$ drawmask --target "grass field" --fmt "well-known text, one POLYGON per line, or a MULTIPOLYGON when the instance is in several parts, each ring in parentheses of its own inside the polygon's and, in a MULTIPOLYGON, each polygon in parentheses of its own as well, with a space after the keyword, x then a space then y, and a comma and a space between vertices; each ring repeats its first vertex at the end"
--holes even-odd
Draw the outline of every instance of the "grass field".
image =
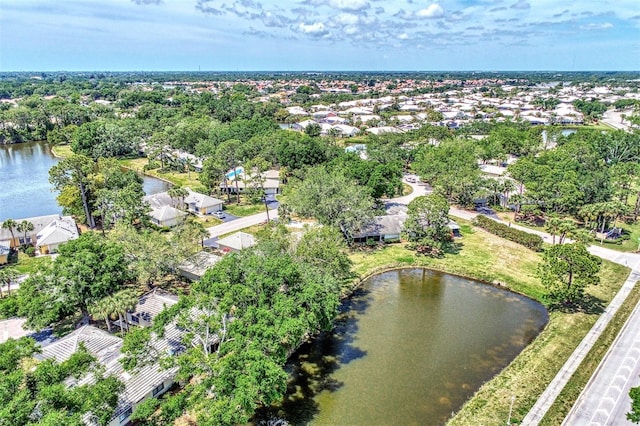
POLYGON ((21 274, 31 274, 41 270, 43 266, 51 262, 51 257, 47 256, 39 257, 30 257, 23 253, 19 253, 18 258, 18 263, 11 265, 21 274))
POLYGON ((265 208, 263 203, 254 204, 250 204, 243 201, 241 196, 241 204, 239 205, 235 203, 235 197, 232 197, 232 203, 225 203, 224 207, 224 211, 235 216, 241 217, 253 215, 253 214, 265 212, 265 208))
POLYGON ((165 171, 158 169, 144 170, 145 165, 149 164, 147 158, 135 158, 133 159, 121 159, 120 162, 123 166, 133 170, 141 174, 145 174, 154 177, 165 180, 176 186, 187 187, 191 188, 193 191, 205 193, 208 192, 203 187, 198 178, 199 174, 193 171, 189 173, 185 172, 165 171))
POLYGON ((52 152, 56 157, 60 158, 64 158, 72 155, 73 153, 70 145, 56 145, 51 148, 52 152))
MULTIPOLYGON (((450 421, 450 425, 494 425, 506 422, 512 397, 515 396, 512 418, 513 423, 519 423, 597 319, 597 314, 551 312, 547 326, 535 340, 503 371, 481 387, 477 392, 450 421)), ((394 267, 423 266, 500 285, 541 301, 544 290, 535 275, 535 270, 540 261, 540 254, 527 250, 516 244, 501 239, 477 228, 472 228, 468 222, 459 220, 463 234, 461 252, 438 259, 418 257, 412 252, 405 249, 403 244, 388 245, 372 252, 356 252, 351 255, 356 273, 362 278, 378 271, 394 267)), ((566 414, 566 407, 570 407, 608 347, 631 308, 633 301, 628 301, 629 306, 621 311, 599 342, 597 350, 589 357, 580 373, 567 387, 567 392, 562 394, 548 424, 559 424, 558 420, 566 414)), ((601 300, 604 306, 610 301, 625 280, 629 272, 627 268, 604 261, 601 273, 601 285, 588 288, 588 293, 601 300)), ((637 298, 640 291, 634 291, 637 298)))

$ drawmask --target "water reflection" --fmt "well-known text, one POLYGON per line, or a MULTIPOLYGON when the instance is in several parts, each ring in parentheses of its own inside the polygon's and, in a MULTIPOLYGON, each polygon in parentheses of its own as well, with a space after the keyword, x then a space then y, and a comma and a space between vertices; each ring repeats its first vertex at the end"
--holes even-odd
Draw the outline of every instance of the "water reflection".
POLYGON ((541 305, 507 291, 461 278, 422 269, 408 269, 389 272, 373 277, 344 305, 334 330, 301 347, 288 364, 290 379, 287 395, 281 406, 260 412, 259 418, 283 418, 292 424, 345 425, 376 424, 442 424, 486 381, 506 366, 537 334, 547 321, 546 311, 541 305))

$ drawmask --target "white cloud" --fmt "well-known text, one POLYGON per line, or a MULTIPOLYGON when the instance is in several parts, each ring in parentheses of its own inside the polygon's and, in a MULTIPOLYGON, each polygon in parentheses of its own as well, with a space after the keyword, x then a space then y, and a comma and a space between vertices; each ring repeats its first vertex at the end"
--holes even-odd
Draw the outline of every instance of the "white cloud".
POLYGON ((354 25, 358 23, 360 18, 356 15, 349 13, 341 13, 335 17, 336 21, 341 24, 348 25, 354 25))
POLYGON ((580 29, 587 30, 596 30, 612 28, 613 24, 606 22, 604 23, 592 23, 580 26, 580 29))
POLYGON ((368 0, 329 0, 329 5, 333 7, 341 10, 350 11, 359 11, 367 9, 370 7, 368 0))
POLYGON ((427 8, 419 10, 416 14, 417 17, 429 19, 442 17, 444 15, 444 11, 442 7, 435 3, 428 6, 427 8))
POLYGON ((303 33, 313 35, 321 35, 326 33, 326 29, 323 23, 321 22, 317 22, 312 24, 307 24, 301 23, 298 25, 298 29, 303 33))
POLYGON ((409 35, 407 33, 403 33, 399 35, 398 34, 398 39, 402 40, 406 40, 409 39, 409 35))

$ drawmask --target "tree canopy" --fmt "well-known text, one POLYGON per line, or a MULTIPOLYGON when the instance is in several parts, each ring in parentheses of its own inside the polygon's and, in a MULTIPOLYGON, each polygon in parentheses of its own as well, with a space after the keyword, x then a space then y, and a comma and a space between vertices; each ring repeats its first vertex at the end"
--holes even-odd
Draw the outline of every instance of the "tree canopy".
POLYGON ((307 169, 304 180, 293 186, 288 202, 296 214, 302 217, 314 217, 322 224, 336 227, 348 235, 352 235, 373 218, 373 199, 368 188, 359 185, 349 178, 342 172, 337 170, 330 172, 323 166, 307 169))
POLYGON ((129 262, 121 245, 107 240, 95 233, 88 232, 81 235, 78 239, 69 241, 59 247, 59 256, 49 266, 31 276, 21 284, 19 295, 20 315, 26 316, 28 327, 44 328, 76 314, 81 313, 86 324, 89 316, 89 306, 93 303, 121 288, 131 277, 128 266, 129 262))

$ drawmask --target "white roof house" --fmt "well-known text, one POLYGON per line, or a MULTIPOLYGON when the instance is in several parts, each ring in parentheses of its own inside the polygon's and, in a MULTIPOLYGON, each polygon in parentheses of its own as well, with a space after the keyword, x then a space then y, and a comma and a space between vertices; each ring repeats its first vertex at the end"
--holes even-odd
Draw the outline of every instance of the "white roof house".
POLYGON ((189 210, 197 213, 204 214, 209 214, 215 211, 222 210, 224 201, 207 195, 195 192, 187 188, 188 194, 184 199, 184 202, 189 210))
POLYGON ((76 239, 79 237, 78 229, 74 220, 69 217, 55 219, 36 234, 36 246, 43 254, 56 252, 60 244, 76 239))
POLYGON ((334 129, 340 132, 340 135, 349 137, 354 136, 359 133, 360 130, 356 127, 343 124, 337 124, 331 127, 334 129))
MULTIPOLYGON (((105 375, 114 376, 124 383, 124 391, 120 394, 115 414, 108 425, 113 426, 127 424, 134 407, 144 399, 157 396, 169 389, 178 370, 177 366, 164 370, 157 362, 146 365, 133 372, 126 372, 120 362, 123 339, 90 325, 86 325, 66 336, 44 347, 41 354, 35 356, 41 359, 54 359, 60 363, 68 359, 79 349, 81 342, 87 349, 105 368, 105 375)), ((153 339, 152 344, 154 350, 158 353, 165 353, 171 350, 178 351, 182 349, 180 342, 182 333, 177 327, 169 325, 162 339, 153 339)), ((76 384, 81 385, 95 383, 95 377, 90 373, 76 381, 70 381, 70 385, 76 384)))
MULTIPOLYGON (((148 398, 158 396, 167 391, 173 383, 178 367, 165 369, 158 362, 150 362, 133 371, 125 371, 120 362, 123 356, 121 352, 123 339, 91 325, 86 325, 44 347, 41 354, 35 356, 40 359, 54 359, 59 362, 65 361, 79 349, 81 342, 104 368, 106 376, 114 376, 124 383, 124 390, 119 396, 118 404, 114 416, 109 423, 110 426, 117 426, 128 424, 130 415, 137 404, 148 398)), ((140 297, 133 312, 128 314, 127 320, 132 324, 150 325, 153 319, 166 308, 178 303, 178 296, 156 289, 140 297)), ((163 337, 153 336, 151 342, 151 353, 149 354, 152 359, 159 355, 174 355, 184 350, 182 339, 184 332, 173 322, 166 326, 163 337)), ((95 383, 95 377, 91 372, 77 380, 67 380, 69 386, 95 383)), ((213 339, 218 339, 214 334, 213 339)))
MULTIPOLYGON (((192 191, 190 188, 185 188, 188 194, 181 200, 177 200, 170 197, 168 191, 163 192, 143 197, 143 201, 148 203, 154 211, 158 211, 165 207, 169 207, 173 208, 178 203, 183 203, 186 208, 193 212, 201 214, 209 214, 215 211, 222 210, 224 201, 210 196, 192 191)), ((160 213, 154 213, 152 217, 157 217, 160 213)))
POLYGON ((153 223, 159 226, 163 226, 172 227, 177 225, 183 221, 187 213, 170 206, 166 205, 158 208, 153 208, 149 214, 153 223))
POLYGON ((250 234, 242 232, 237 232, 217 241, 218 247, 224 251, 231 251, 238 252, 244 249, 249 248, 253 246, 257 243, 255 237, 250 234))
POLYGON ((385 133, 402 133, 404 132, 400 129, 395 127, 386 126, 383 126, 379 127, 375 127, 366 129, 366 131, 375 135, 377 135, 385 133))
POLYGON ((291 115, 308 115, 308 113, 305 109, 300 106, 292 106, 286 108, 287 112, 291 115))
POLYGON ((15 247, 22 243, 32 243, 37 244, 38 240, 38 235, 53 222, 58 221, 60 225, 72 229, 76 229, 76 234, 75 238, 77 238, 77 230, 75 220, 70 216, 62 216, 58 214, 18 219, 14 219, 18 224, 24 221, 30 222, 35 228, 31 231, 27 232, 27 237, 25 242, 24 240, 24 233, 17 231, 14 227, 15 240, 12 241, 11 231, 9 229, 1 228, 2 221, 0 223, 0 245, 8 247, 15 247))

